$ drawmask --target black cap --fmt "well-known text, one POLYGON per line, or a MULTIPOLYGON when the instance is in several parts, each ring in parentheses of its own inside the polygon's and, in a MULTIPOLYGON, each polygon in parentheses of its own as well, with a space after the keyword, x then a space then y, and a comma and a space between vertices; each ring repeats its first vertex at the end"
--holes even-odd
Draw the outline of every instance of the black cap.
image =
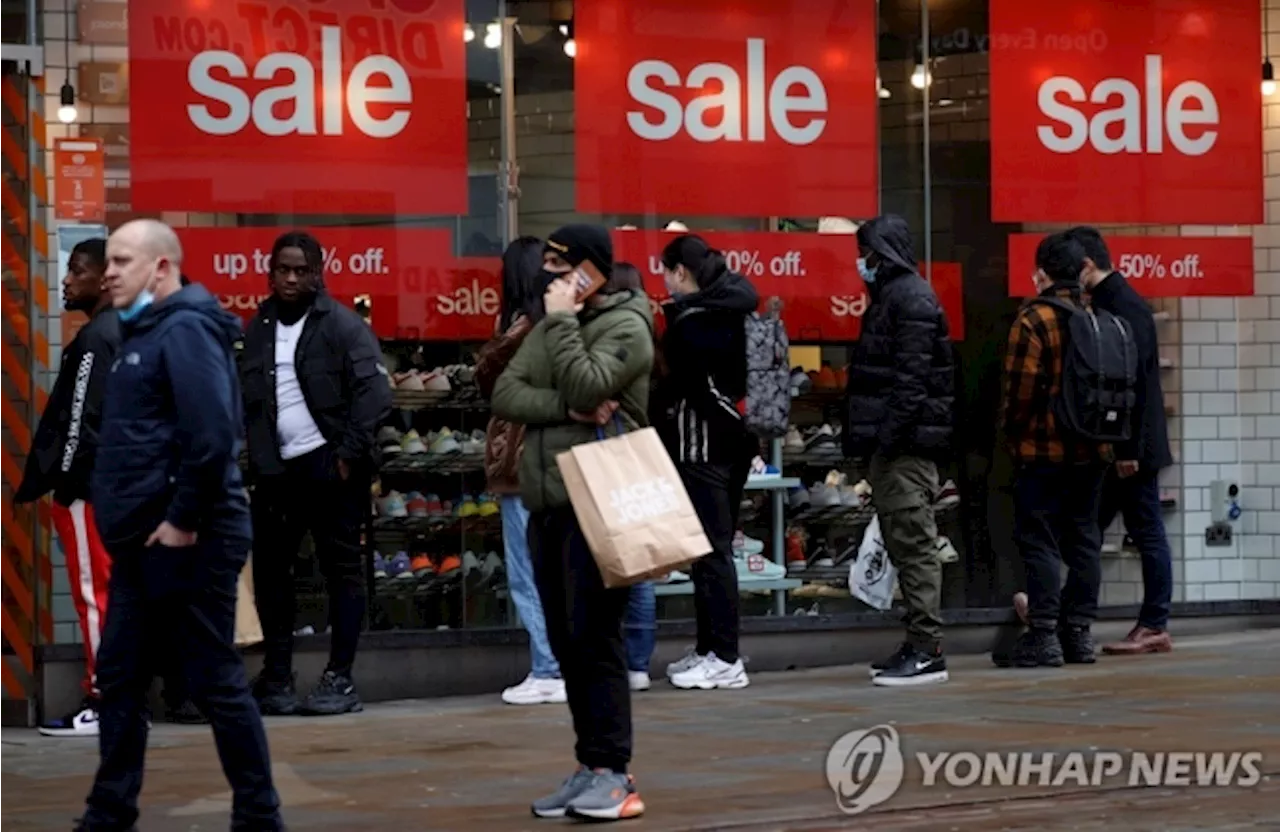
POLYGON ((606 277, 612 274, 613 254, 612 242, 608 231, 604 226, 588 224, 570 224, 562 227, 549 236, 544 247, 544 251, 553 251, 572 266, 576 267, 585 261, 591 261, 606 277))

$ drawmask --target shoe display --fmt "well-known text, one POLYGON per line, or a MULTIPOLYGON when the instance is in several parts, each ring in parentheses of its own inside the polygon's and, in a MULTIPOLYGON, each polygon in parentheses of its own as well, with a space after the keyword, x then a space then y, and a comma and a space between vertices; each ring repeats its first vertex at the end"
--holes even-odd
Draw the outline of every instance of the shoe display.
POLYGON ((808 394, 812 389, 812 381, 807 374, 802 368, 797 367, 792 370, 791 377, 791 397, 796 397, 808 394))
POLYGON ((449 428, 445 427, 437 434, 430 444, 430 453, 437 455, 441 455, 452 454, 461 452, 461 446, 452 432, 449 428))
POLYGON ((811 496, 809 490, 802 487, 798 487, 789 491, 788 496, 788 505, 793 509, 801 509, 811 505, 811 496))
POLYGON ((87 697, 76 709, 61 717, 50 720, 38 726, 38 731, 42 736, 63 738, 76 737, 99 737, 99 724, 98 713, 94 702, 87 697))
POLYGON ((415 371, 411 371, 403 374, 396 384, 398 390, 410 392, 421 392, 425 389, 422 377, 415 371))
POLYGON ((479 512, 479 507, 475 500, 469 495, 464 494, 456 511, 456 515, 461 518, 475 517, 479 512))
POLYGON ((403 436, 397 429, 392 426, 384 426, 379 430, 376 440, 384 457, 391 458, 399 455, 403 450, 402 446, 403 436))
POLYGON ((786 567, 775 563, 761 554, 739 555, 735 553, 734 560, 739 583, 747 583, 754 581, 775 580, 785 578, 787 573, 786 567))
POLYGON ((401 442, 402 453, 406 454, 417 455, 426 453, 427 449, 420 436, 416 430, 412 429, 403 435, 401 442))
POLYGON ((732 548, 736 556, 744 554, 749 555, 759 554, 764 551, 765 545, 763 541, 745 536, 743 532, 740 530, 736 532, 732 542, 732 548))
POLYGON ((741 658, 731 664, 720 659, 711 652, 690 667, 671 676, 670 681, 675 687, 688 690, 693 689, 709 690, 716 689, 742 689, 750 684, 741 658))
POLYGON ((415 491, 408 494, 405 500, 405 508, 409 517, 422 518, 429 516, 427 499, 420 493, 415 491))
POLYGON ((518 684, 505 689, 500 696, 505 704, 518 705, 557 704, 568 702, 563 678, 537 678, 531 674, 518 684))
POLYGON ((405 503, 404 497, 398 492, 393 490, 378 501, 379 514, 384 517, 403 518, 409 516, 405 503))
POLYGON ((773 466, 764 462, 762 458, 758 456, 753 460, 748 478, 748 482, 760 482, 781 478, 781 472, 773 466))
POLYGON ((423 389, 430 392, 443 393, 451 392, 452 386, 447 376, 443 373, 437 370, 427 375, 423 380, 423 389))
POLYGON ((481 517, 490 517, 500 513, 500 507, 498 502, 492 494, 485 493, 480 496, 478 503, 477 514, 481 517))
POLYGON ((829 424, 824 424, 811 432, 804 440, 804 450, 811 452, 822 450, 834 450, 838 449, 839 428, 829 424))
POLYGON ((810 488, 809 495, 810 504, 816 508, 829 508, 843 505, 843 499, 838 486, 833 486, 823 483, 816 483, 810 488))
POLYGON ((479 455, 484 454, 487 439, 483 431, 476 430, 460 441, 460 448, 462 453, 470 455, 479 455))
POLYGON ((829 362, 823 362, 822 366, 818 372, 814 382, 815 388, 821 390, 835 390, 839 387, 836 374, 829 362))
POLYGON ((386 572, 389 580, 401 580, 403 581, 412 580, 416 577, 413 571, 408 553, 405 551, 399 551, 396 555, 386 562, 386 572))
POLYGON ((298 713, 313 716, 331 716, 363 711, 363 706, 350 676, 326 670, 311 693, 299 703, 298 713))
POLYGON ((373 558, 373 572, 375 580, 383 580, 388 577, 387 570, 387 562, 380 552, 375 551, 373 558))
POLYGON ((806 448, 806 444, 799 430, 795 426, 791 426, 786 435, 784 442, 784 450, 791 452, 803 452, 806 448))
POLYGON ((462 560, 460 556, 456 554, 448 554, 441 557, 435 567, 435 573, 442 577, 446 577, 462 570, 462 560))
POLYGON ((414 576, 420 580, 436 574, 436 570, 435 565, 428 554, 421 552, 413 555, 410 560, 410 568, 414 576))
POLYGON ((645 807, 636 789, 634 776, 609 771, 593 772, 591 780, 567 803, 565 813, 567 817, 590 821, 606 821, 635 818, 643 814, 645 807))

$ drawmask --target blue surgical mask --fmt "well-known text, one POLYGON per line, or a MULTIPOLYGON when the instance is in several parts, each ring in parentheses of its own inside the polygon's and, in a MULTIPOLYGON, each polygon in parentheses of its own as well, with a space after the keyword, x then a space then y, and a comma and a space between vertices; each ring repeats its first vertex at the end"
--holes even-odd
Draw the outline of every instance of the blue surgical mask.
POLYGON ((154 293, 148 289, 144 289, 128 307, 118 310, 118 316, 121 321, 125 322, 129 322, 135 319, 148 307, 154 302, 155 298, 154 293))
POLYGON ((874 268, 869 268, 865 258, 859 257, 856 262, 858 273, 865 283, 871 284, 875 282, 878 266, 874 268))

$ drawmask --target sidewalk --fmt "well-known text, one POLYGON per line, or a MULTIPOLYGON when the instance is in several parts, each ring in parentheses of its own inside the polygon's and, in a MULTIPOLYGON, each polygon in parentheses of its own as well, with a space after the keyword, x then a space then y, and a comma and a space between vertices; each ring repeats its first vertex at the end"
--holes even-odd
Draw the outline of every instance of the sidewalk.
MULTIPOLYGON (((1027 671, 998 670, 982 657, 956 659, 948 685, 910 690, 871 687, 865 666, 755 676, 743 691, 682 692, 655 681, 654 690, 636 695, 636 773, 649 813, 618 828, 670 831, 691 829, 790 830, 873 829, 877 832, 1033 830, 1280 830, 1280 630, 1182 640, 1173 655, 1103 660, 1093 667, 1027 671), (1254 787, 1150 788, 1060 786, 924 787, 914 754, 944 751, 1261 751, 1264 778, 1254 787), (839 812, 823 771, 829 747, 842 733, 890 722, 901 735, 908 770, 900 792, 865 814, 851 818, 839 812)), ((528 813, 528 801, 551 789, 572 768, 572 734, 564 706, 513 708, 488 697, 378 704, 357 715, 324 720, 273 719, 268 722, 277 782, 291 830, 458 830, 547 830, 570 822, 534 820, 528 813)), ((47 739, 25 730, 3 731, 3 829, 67 831, 80 811, 96 762, 96 741, 47 739)), ((153 730, 140 828, 149 832, 227 829, 229 799, 207 728, 162 725, 153 730)))

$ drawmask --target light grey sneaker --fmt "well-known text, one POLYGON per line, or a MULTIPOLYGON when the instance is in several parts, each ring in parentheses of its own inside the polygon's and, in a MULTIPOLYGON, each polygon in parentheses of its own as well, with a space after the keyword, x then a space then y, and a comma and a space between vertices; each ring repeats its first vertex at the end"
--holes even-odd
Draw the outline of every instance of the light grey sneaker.
POLYGON ((565 816, 568 803, 591 785, 596 777, 595 773, 584 767, 580 767, 562 783, 558 790, 552 794, 533 802, 531 806, 532 815, 541 818, 561 818, 565 816))
POLYGON ((666 674, 668 678, 678 674, 686 672, 701 663, 704 657, 698 654, 695 648, 690 647, 684 656, 676 661, 669 664, 666 669, 666 674))
POLYGON ((589 785, 568 803, 565 814, 571 818, 596 821, 609 821, 636 818, 643 814, 645 806, 636 789, 634 778, 626 774, 610 772, 593 773, 589 785))

